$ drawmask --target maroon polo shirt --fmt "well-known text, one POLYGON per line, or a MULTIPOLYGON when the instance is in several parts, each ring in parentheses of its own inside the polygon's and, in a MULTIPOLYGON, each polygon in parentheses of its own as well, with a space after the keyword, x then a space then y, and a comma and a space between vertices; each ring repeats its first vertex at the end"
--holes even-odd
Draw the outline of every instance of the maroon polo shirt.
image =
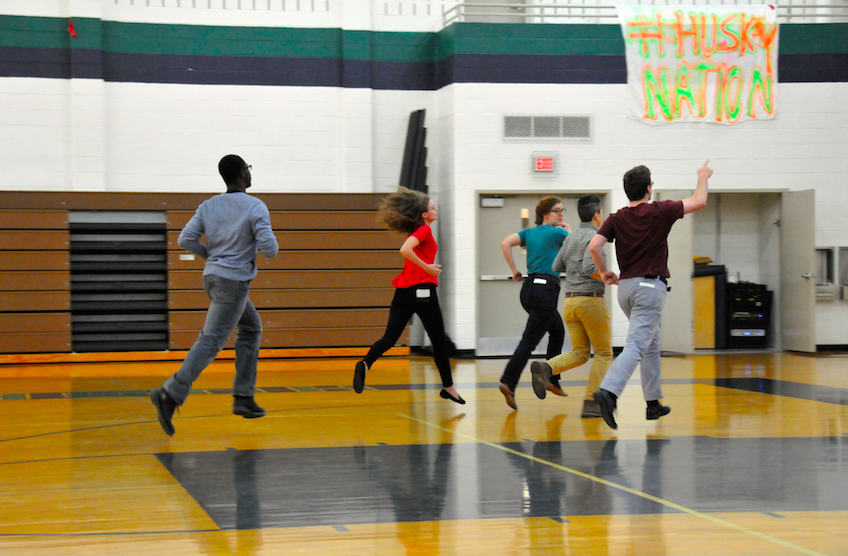
POLYGON ((668 256, 668 248, 667 237, 674 223, 684 216, 683 201, 661 201, 640 204, 635 207, 625 207, 609 216, 597 232, 611 242, 616 241, 616 255, 620 271, 620 279, 650 276, 661 276, 666 278, 670 276, 667 264, 668 256))

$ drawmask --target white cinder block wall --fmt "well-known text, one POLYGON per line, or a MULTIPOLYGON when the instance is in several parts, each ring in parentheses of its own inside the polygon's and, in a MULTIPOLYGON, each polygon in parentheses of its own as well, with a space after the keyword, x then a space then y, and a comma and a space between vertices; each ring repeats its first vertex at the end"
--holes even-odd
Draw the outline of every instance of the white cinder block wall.
MULTIPOLYGON (((467 84, 455 85, 455 135, 457 139, 454 155, 458 161, 454 181, 457 191, 610 191, 614 209, 628 204, 621 185, 622 174, 639 163, 650 167, 657 190, 695 188, 697 168, 708 158, 716 173, 711 180, 711 190, 816 190, 816 245, 848 245, 848 189, 843 186, 848 169, 848 113, 842 100, 848 92, 846 83, 781 84, 779 117, 771 121, 754 121, 732 126, 700 124, 676 124, 652 127, 626 118, 626 91, 623 85, 505 85, 467 84), (502 140, 502 114, 592 114, 595 136, 591 143, 510 143, 502 140), (556 178, 532 176, 527 161, 532 151, 559 151, 562 170, 556 178), (823 208, 831 217, 825 220, 820 217, 823 208)), ((848 301, 817 303, 817 344, 845 344, 848 340, 848 301)), ((613 345, 623 346, 628 322, 617 306, 614 314, 613 345)), ((457 299, 459 314, 471 315, 461 326, 473 329, 476 297, 457 299)), ((474 279, 474 259, 463 260, 457 270, 458 280, 474 279)), ((745 259, 743 251, 758 261, 757 245, 741 243, 736 245, 735 259, 745 259)), ((750 224, 745 224, 743 215, 735 214, 754 236, 759 233, 759 213, 754 211, 750 224)), ((474 235, 476 226, 471 221, 465 230, 457 228, 456 235, 474 235)), ((751 282, 761 278, 751 266, 751 282)))
MULTIPOLYGON (((848 188, 843 187, 848 170, 848 83, 781 84, 778 119, 730 126, 683 124, 652 127, 627 119, 624 85, 453 84, 436 91, 386 91, 316 87, 265 87, 107 83, 96 80, 1 78, 0 83, 0 163, 5 169, 0 189, 17 190, 214 192, 220 189, 215 163, 225 152, 241 153, 254 167, 256 190, 278 192, 388 192, 398 179, 409 112, 427 108, 429 184, 440 208, 439 239, 443 271, 441 294, 448 332, 461 350, 476 347, 476 205, 478 192, 609 192, 612 208, 626 205, 620 176, 635 164, 646 164, 652 169, 657 190, 695 187, 695 169, 708 157, 715 172, 712 190, 816 189, 816 241, 819 246, 848 246, 848 188), (592 115, 593 141, 586 143, 509 143, 502 140, 502 117, 506 114, 592 115), (558 151, 562 169, 557 177, 539 178, 530 174, 528 156, 533 150, 558 151)), ((130 22, 293 27, 323 27, 383 31, 437 31, 441 25, 439 2, 399 2, 388 4, 363 0, 316 2, 316 11, 270 12, 224 9, 147 8, 109 0, 28 1, 8 0, 0 6, 3 14, 60 17, 91 17, 130 22)), ((848 344, 848 301, 817 303, 817 344, 848 344)), ((613 344, 624 345, 626 321, 616 307, 613 344)))

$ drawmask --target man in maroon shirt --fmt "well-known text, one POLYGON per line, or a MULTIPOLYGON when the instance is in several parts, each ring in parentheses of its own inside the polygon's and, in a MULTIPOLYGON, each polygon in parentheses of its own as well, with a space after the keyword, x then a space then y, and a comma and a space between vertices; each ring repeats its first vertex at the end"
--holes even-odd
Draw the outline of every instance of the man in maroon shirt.
POLYGON ((646 419, 654 420, 668 414, 671 409, 659 403, 662 396, 660 377, 660 321, 667 294, 667 280, 670 275, 667 264, 668 254, 667 237, 674 223, 684 215, 705 208, 707 201, 707 182, 712 173, 707 162, 697 170, 698 184, 693 196, 682 201, 666 201, 651 203, 652 185, 650 170, 644 166, 636 166, 624 175, 624 189, 631 204, 610 215, 589 244, 589 250, 603 280, 606 285, 618 284, 618 298, 620 306, 630 321, 630 325, 624 349, 616 359, 593 397, 599 405, 603 419, 613 429, 618 428, 614 416, 618 399, 637 366, 641 361, 641 380, 644 397, 647 403, 646 419), (620 277, 606 268, 602 254, 604 244, 617 240, 616 253, 620 271, 620 277))

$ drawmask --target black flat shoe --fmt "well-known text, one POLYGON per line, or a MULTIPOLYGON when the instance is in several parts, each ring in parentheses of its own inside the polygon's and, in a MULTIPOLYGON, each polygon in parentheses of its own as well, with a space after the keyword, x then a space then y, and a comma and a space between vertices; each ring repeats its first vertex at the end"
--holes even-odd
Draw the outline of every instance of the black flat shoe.
POLYGON ((459 397, 454 397, 448 392, 443 388, 440 392, 440 397, 444 399, 448 399, 454 402, 463 405, 467 403, 463 398, 459 397))
POLYGON ((367 366, 364 361, 356 362, 353 383, 354 392, 359 393, 363 391, 365 383, 365 375, 367 370, 367 366))

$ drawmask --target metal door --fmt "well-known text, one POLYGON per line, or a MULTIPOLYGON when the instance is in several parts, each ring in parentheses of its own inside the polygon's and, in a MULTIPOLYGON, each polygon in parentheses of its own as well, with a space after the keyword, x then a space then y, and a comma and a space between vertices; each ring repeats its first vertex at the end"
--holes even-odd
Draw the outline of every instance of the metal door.
MULTIPOLYGON (((535 226, 535 207, 545 194, 528 195, 501 195, 496 202, 491 195, 482 195, 477 209, 478 237, 477 253, 478 257, 478 334, 476 351, 477 355, 512 355, 520 340, 527 320, 527 314, 521 306, 519 296, 522 283, 512 281, 509 268, 502 254, 501 243, 506 237, 524 228, 535 226), (499 204, 502 200, 502 206, 481 206, 485 204, 499 204), (528 216, 522 219, 523 212, 528 216)), ((562 200, 565 209, 564 220, 574 229, 580 224, 577 212, 577 197, 556 196, 562 200)), ((526 274, 526 254, 522 248, 515 247, 513 253, 517 268, 526 274)), ((546 335, 533 353, 544 355, 547 345, 546 335)), ((572 349, 567 333, 563 351, 572 349)), ((561 292, 558 306, 561 312, 563 296, 561 292)))
MULTIPOLYGON (((672 289, 668 293, 661 323, 661 348, 664 352, 687 353, 694 353, 694 286, 692 281, 693 265, 693 215, 686 215, 673 225, 668 237, 669 254, 668 259, 668 266, 671 277, 668 284, 672 289)), ((656 194, 657 200, 682 200, 692 196, 693 190, 662 190, 656 194)))
POLYGON ((782 349, 787 350, 805 352, 815 352, 815 250, 814 209, 814 190, 783 192, 781 201, 780 236, 781 265, 780 296, 782 339, 782 349))

